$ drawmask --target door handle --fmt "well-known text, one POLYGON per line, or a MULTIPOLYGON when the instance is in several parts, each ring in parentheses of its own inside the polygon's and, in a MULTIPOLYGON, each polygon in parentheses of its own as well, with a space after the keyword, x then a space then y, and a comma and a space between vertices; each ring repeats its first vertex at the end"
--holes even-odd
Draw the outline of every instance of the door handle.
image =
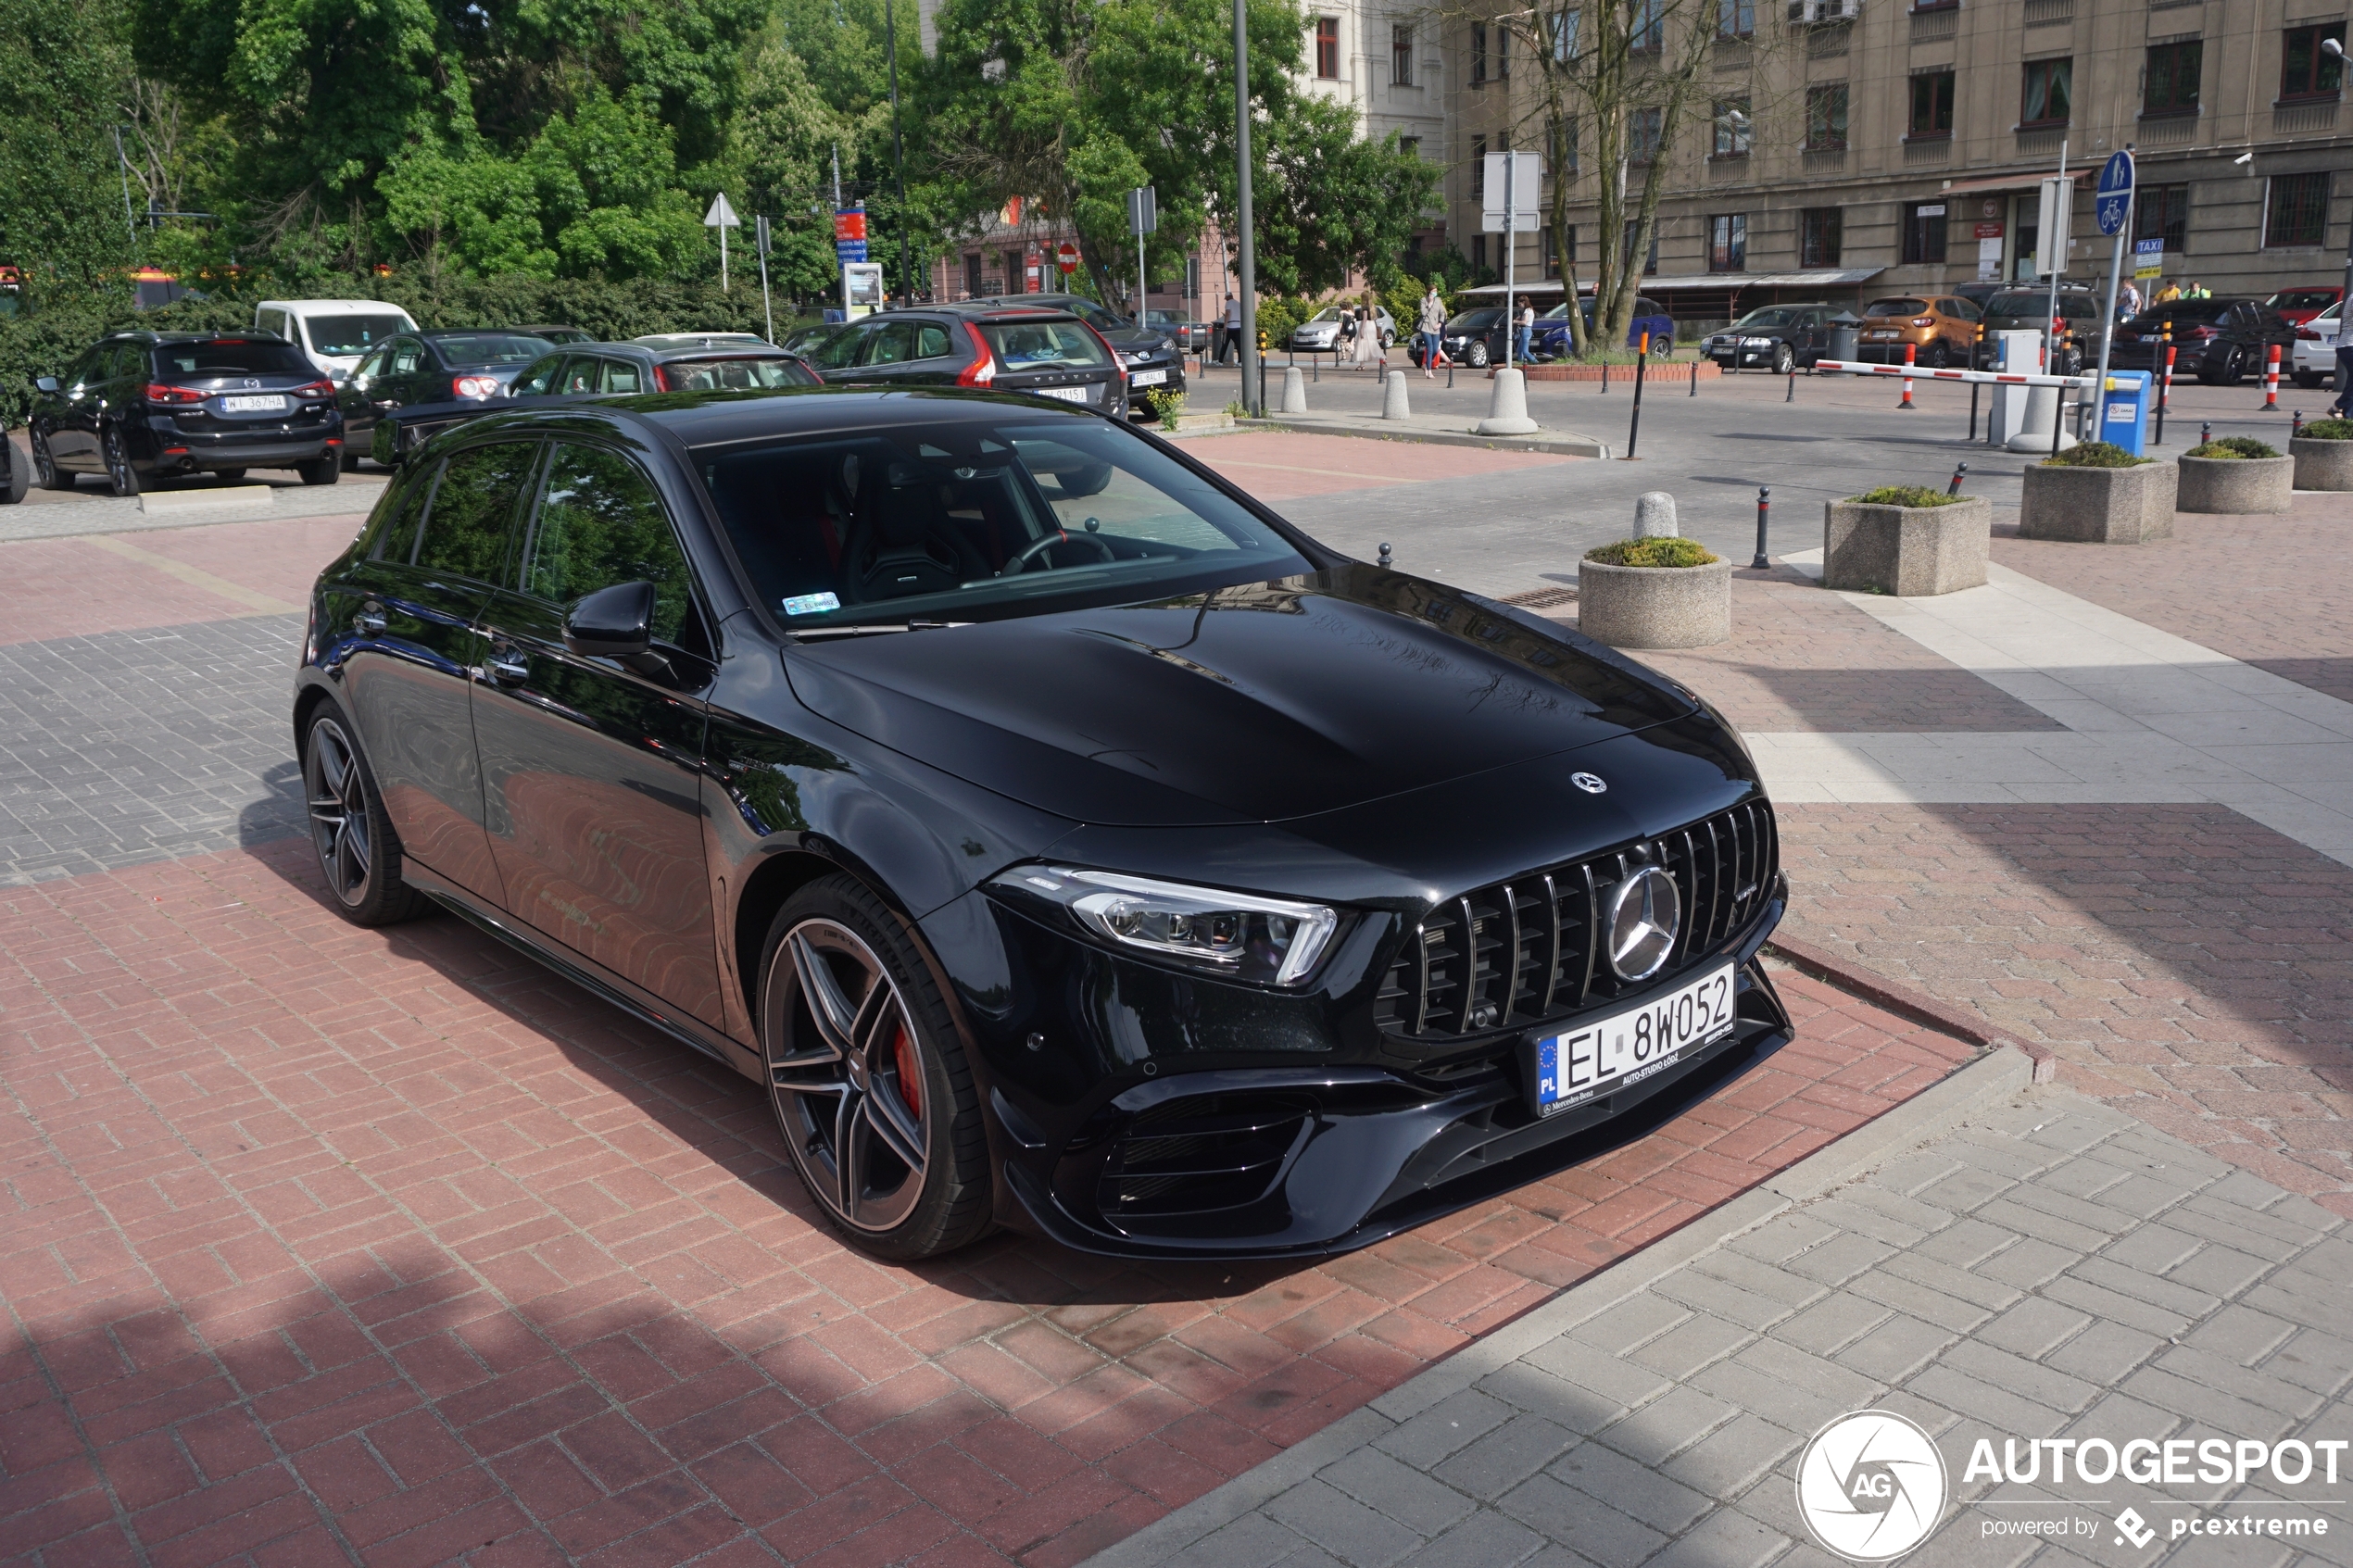
POLYGON ((505 683, 520 684, 529 679, 529 665, 522 655, 511 650, 499 650, 493 652, 484 666, 484 672, 492 684, 505 683))
POLYGON ((379 606, 366 606, 355 616, 353 623, 356 629, 370 635, 381 634, 387 627, 387 619, 379 606))

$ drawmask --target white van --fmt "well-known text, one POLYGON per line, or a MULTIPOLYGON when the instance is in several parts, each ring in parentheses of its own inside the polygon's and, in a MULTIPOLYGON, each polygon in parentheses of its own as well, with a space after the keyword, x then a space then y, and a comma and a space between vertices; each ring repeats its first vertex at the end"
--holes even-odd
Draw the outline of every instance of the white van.
POLYGON ((338 382, 346 379, 366 353, 398 332, 417 331, 415 321, 399 307, 384 302, 357 299, 267 300, 258 306, 254 323, 257 330, 275 332, 302 349, 329 379, 338 382))

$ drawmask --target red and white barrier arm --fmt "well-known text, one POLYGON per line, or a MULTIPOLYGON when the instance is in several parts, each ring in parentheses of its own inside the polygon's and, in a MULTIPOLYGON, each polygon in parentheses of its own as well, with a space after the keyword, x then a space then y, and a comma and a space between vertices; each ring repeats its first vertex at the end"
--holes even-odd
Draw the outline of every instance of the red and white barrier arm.
POLYGON ((1921 366, 1840 361, 1823 359, 1816 362, 1815 370, 1880 375, 1906 376, 1976 383, 2067 387, 2093 391, 2098 379, 2095 375, 2067 377, 1949 369, 1932 369, 1921 366))

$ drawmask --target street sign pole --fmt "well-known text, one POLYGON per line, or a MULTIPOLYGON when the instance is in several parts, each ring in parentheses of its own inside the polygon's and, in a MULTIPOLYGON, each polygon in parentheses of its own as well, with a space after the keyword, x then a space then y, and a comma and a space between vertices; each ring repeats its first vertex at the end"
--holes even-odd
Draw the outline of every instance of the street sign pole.
POLYGON ((1237 190, 1236 214, 1239 251, 1239 285, 1240 299, 1242 401, 1246 413, 1256 416, 1264 414, 1264 376, 1257 364, 1252 177, 1250 140, 1251 94, 1250 91, 1246 0, 1233 0, 1232 20, 1236 84, 1236 145, 1237 190), (1258 372, 1255 393, 1252 386, 1253 372, 1258 372))
POLYGON ((716 229, 719 233, 722 256, 723 293, 728 290, 728 254, 727 232, 730 228, 740 226, 740 220, 724 193, 716 193, 703 220, 705 226, 716 229))
POLYGON ((2123 260, 2133 232, 2131 219, 2136 194, 2134 160, 2129 148, 2114 154, 2102 172, 2095 200, 2095 212, 2101 230, 2114 235, 2110 278, 2106 299, 2097 376, 2095 383, 2093 439, 2101 439, 2104 427, 2098 424, 2105 403, 2113 332, 2116 326, 2116 306, 2121 280, 2123 260))
POLYGON ((1512 370, 1516 329, 1516 318, 1515 303, 1516 209, 1516 176, 1518 161, 1517 153, 1507 153, 1504 161, 1504 230, 1503 241, 1505 262, 1504 370, 1512 370))
POLYGON ((2070 241, 2072 189, 2067 179, 2067 141, 2062 140, 2057 178, 2043 182, 2037 243, 2042 257, 2049 260, 2049 291, 2043 328, 2045 341, 2044 366, 2046 370, 2054 370, 2052 357, 2057 345, 2057 298, 2070 241))

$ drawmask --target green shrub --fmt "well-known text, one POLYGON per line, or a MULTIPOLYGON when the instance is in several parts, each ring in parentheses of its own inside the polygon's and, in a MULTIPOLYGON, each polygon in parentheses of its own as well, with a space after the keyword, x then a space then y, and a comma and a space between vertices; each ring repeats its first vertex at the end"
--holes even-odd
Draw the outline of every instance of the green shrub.
POLYGON ((1605 565, 1645 568, 1688 568, 1716 563, 1718 558, 1695 540, 1680 537, 1658 537, 1615 542, 1588 551, 1583 558, 1605 565))
POLYGON ((1901 485, 1890 485, 1880 487, 1851 498, 1855 504, 1883 505, 1908 508, 1930 508, 1956 504, 1965 498, 1921 486, 1901 485))
POLYGON ((1275 295, 1263 297, 1258 302, 1255 318, 1257 325, 1264 333, 1270 353, 1282 352, 1292 331, 1323 307, 1318 304, 1300 297, 1275 295))
POLYGON ((2282 454, 2262 441, 2246 436, 2226 436, 2210 441, 2189 450, 2185 456, 2197 458, 2213 459, 2276 458, 2282 454))
POLYGON ((2303 438, 2323 440, 2353 440, 2353 419, 2329 418, 2305 423, 2297 433, 2303 438))
POLYGON ((2134 457, 2110 442, 2085 442, 2043 460, 2042 466, 2118 469, 2145 464, 2156 460, 2143 457, 2134 457))
POLYGON ((1184 411, 1187 400, 1187 393, 1168 388, 1152 388, 1144 393, 1145 401, 1161 425, 1172 427, 1184 411))

